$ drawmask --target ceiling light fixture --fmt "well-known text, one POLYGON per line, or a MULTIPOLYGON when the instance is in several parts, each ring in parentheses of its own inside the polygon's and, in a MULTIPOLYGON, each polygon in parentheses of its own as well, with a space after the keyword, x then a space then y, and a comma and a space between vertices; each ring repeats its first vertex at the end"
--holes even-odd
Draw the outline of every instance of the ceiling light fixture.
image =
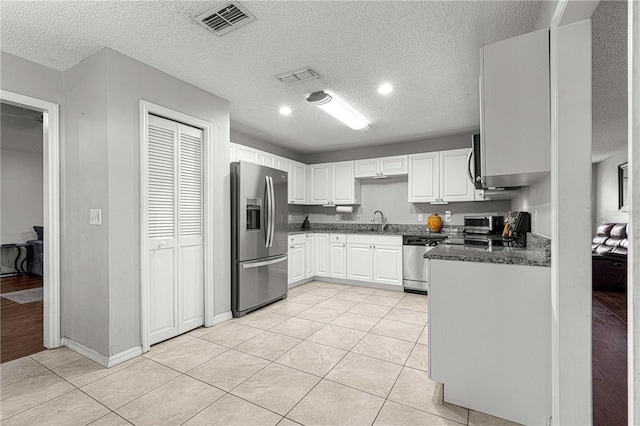
POLYGON ((369 124, 355 114, 355 113, 339 102, 330 95, 322 91, 312 93, 312 94, 307 97, 307 101, 315 105, 354 130, 359 130, 363 131, 369 129, 369 124))
POLYGON ((282 106, 279 110, 280 114, 285 115, 290 115, 292 112, 291 108, 287 106, 282 106))
POLYGON ((381 94, 388 94, 392 92, 393 91, 393 87, 389 84, 386 84, 386 83, 379 86, 378 91, 381 94))

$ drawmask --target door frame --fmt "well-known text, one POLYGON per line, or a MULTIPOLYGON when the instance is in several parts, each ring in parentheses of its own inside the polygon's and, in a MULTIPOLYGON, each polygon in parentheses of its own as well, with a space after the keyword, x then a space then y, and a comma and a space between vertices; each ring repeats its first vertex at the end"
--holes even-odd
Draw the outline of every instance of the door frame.
POLYGON ((212 259, 214 235, 213 212, 212 206, 214 185, 212 168, 214 163, 213 152, 213 124, 168 108, 147 101, 141 100, 140 106, 140 268, 141 314, 141 336, 143 353, 150 350, 150 317, 151 313, 150 298, 149 265, 147 254, 148 246, 147 242, 148 226, 148 163, 147 159, 148 137, 148 114, 152 114, 189 125, 203 130, 203 231, 204 301, 205 326, 213 326, 214 314, 213 262, 206 259, 212 259))
POLYGON ((60 331, 60 124, 59 105, 54 103, 4 90, 0 90, 0 99, 6 103, 43 112, 43 192, 44 260, 43 289, 44 295, 43 336, 43 343, 45 347, 51 349, 61 346, 60 331))

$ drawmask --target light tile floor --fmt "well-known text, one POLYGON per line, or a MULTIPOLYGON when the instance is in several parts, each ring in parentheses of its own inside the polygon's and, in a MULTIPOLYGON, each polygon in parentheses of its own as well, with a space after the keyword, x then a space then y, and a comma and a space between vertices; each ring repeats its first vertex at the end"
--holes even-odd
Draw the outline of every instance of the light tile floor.
POLYGON ((427 296, 320 282, 312 282, 290 290, 288 299, 271 305, 239 319, 234 319, 210 328, 201 328, 154 346, 149 352, 110 369, 106 369, 66 348, 47 351, 3 364, 0 372, 1 398, 0 416, 3 425, 129 425, 383 425, 508 425, 513 423, 443 402, 443 386, 427 379, 427 296))

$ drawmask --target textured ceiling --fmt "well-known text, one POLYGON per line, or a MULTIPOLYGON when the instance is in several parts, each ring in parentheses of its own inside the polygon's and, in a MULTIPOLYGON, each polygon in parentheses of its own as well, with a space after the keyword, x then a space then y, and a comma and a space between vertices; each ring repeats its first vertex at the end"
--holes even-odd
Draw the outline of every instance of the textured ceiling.
POLYGON ((123 53, 230 101, 233 128, 302 153, 407 140, 479 127, 478 92, 479 46, 532 31, 541 7, 541 2, 515 1, 438 2, 432 1, 295 1, 281 2, 242 1, 243 5, 257 17, 257 21, 219 38, 190 19, 222 2, 140 1, 65 2, 61 1, 21 2, 0 1, 2 50, 59 70, 66 70, 105 46, 123 53), (326 90, 347 102, 371 122, 371 129, 365 132, 353 131, 305 101, 306 94, 318 90, 326 90), (293 86, 285 86, 273 76, 304 67, 311 66, 323 78, 293 86), (391 95, 384 97, 375 91, 380 82, 391 82, 396 88, 391 95), (281 116, 277 111, 284 103, 294 110, 290 117, 281 116))
POLYGON ((592 118, 593 128, 593 136, 592 159, 596 163, 627 147, 627 128, 628 115, 627 108, 627 3, 619 1, 601 1, 592 17, 593 88, 592 92, 593 102, 592 118))

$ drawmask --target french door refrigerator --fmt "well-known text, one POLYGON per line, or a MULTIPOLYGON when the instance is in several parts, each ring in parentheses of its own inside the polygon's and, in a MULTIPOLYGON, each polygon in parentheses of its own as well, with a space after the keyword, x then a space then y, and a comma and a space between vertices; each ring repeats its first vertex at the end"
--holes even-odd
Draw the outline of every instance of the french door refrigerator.
POLYGON ((242 161, 231 163, 232 233, 232 312, 234 317, 240 317, 253 310, 280 299, 286 298, 288 289, 287 280, 288 267, 287 250, 288 215, 287 184, 287 172, 256 164, 242 161))

